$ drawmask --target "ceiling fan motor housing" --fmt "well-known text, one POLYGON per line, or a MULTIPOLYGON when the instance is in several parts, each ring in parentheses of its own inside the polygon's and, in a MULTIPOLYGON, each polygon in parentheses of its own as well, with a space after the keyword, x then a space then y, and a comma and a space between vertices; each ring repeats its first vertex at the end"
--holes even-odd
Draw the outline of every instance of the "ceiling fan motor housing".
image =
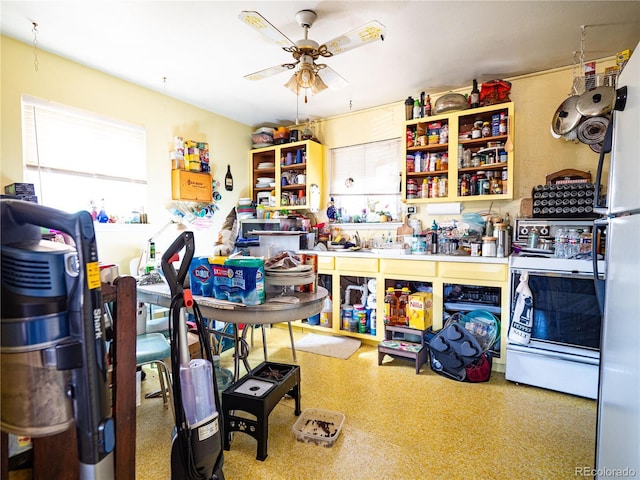
POLYGON ((310 10, 302 10, 297 13, 295 17, 300 26, 304 28, 310 28, 313 24, 316 19, 317 19, 317 15, 314 11, 310 10))

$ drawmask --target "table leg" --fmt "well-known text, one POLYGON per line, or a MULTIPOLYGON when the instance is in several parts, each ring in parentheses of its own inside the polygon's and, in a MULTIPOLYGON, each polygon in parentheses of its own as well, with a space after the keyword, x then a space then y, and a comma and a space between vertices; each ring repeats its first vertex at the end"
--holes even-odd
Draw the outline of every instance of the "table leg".
POLYGON ((233 324, 234 338, 234 382, 238 381, 240 377, 240 361, 242 361, 247 372, 249 372, 251 368, 247 358, 249 353, 249 347, 246 338, 246 332, 248 328, 247 325, 240 336, 237 324, 233 324))

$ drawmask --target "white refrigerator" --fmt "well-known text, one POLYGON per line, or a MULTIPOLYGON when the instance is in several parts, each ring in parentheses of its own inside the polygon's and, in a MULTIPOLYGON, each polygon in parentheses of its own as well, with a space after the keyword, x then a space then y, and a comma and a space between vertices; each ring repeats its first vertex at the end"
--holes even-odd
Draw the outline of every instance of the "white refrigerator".
POLYGON ((608 179, 601 182, 608 184, 606 204, 601 212, 604 216, 596 222, 606 228, 606 271, 601 344, 597 420, 595 477, 600 479, 640 477, 640 47, 639 43, 618 79, 617 89, 627 86, 627 100, 623 110, 613 112, 613 136, 608 179))

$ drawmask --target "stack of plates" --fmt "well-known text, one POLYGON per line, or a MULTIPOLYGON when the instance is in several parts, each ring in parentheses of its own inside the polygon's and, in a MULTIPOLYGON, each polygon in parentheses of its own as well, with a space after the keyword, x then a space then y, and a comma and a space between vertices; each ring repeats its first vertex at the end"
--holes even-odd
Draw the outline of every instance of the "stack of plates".
POLYGON ((275 178, 273 177, 258 177, 257 179, 256 188, 262 188, 271 187, 275 186, 275 182, 274 184, 275 178))
POLYGON ((275 163, 273 162, 262 162, 258 164, 257 168, 258 170, 269 169, 275 168, 275 163))
POLYGON ((313 267, 309 265, 300 265, 298 266, 286 269, 271 269, 265 268, 265 281, 267 284, 280 286, 295 285, 303 285, 315 282, 315 275, 313 271, 313 267))

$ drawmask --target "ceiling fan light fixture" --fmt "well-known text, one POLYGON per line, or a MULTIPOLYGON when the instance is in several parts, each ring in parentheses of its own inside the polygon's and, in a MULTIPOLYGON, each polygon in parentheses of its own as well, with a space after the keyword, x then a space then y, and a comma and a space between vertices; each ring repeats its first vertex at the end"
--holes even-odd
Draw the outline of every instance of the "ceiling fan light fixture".
POLYGON ((328 88, 328 87, 318 74, 316 74, 311 84, 311 89, 313 94, 316 94, 328 88))

